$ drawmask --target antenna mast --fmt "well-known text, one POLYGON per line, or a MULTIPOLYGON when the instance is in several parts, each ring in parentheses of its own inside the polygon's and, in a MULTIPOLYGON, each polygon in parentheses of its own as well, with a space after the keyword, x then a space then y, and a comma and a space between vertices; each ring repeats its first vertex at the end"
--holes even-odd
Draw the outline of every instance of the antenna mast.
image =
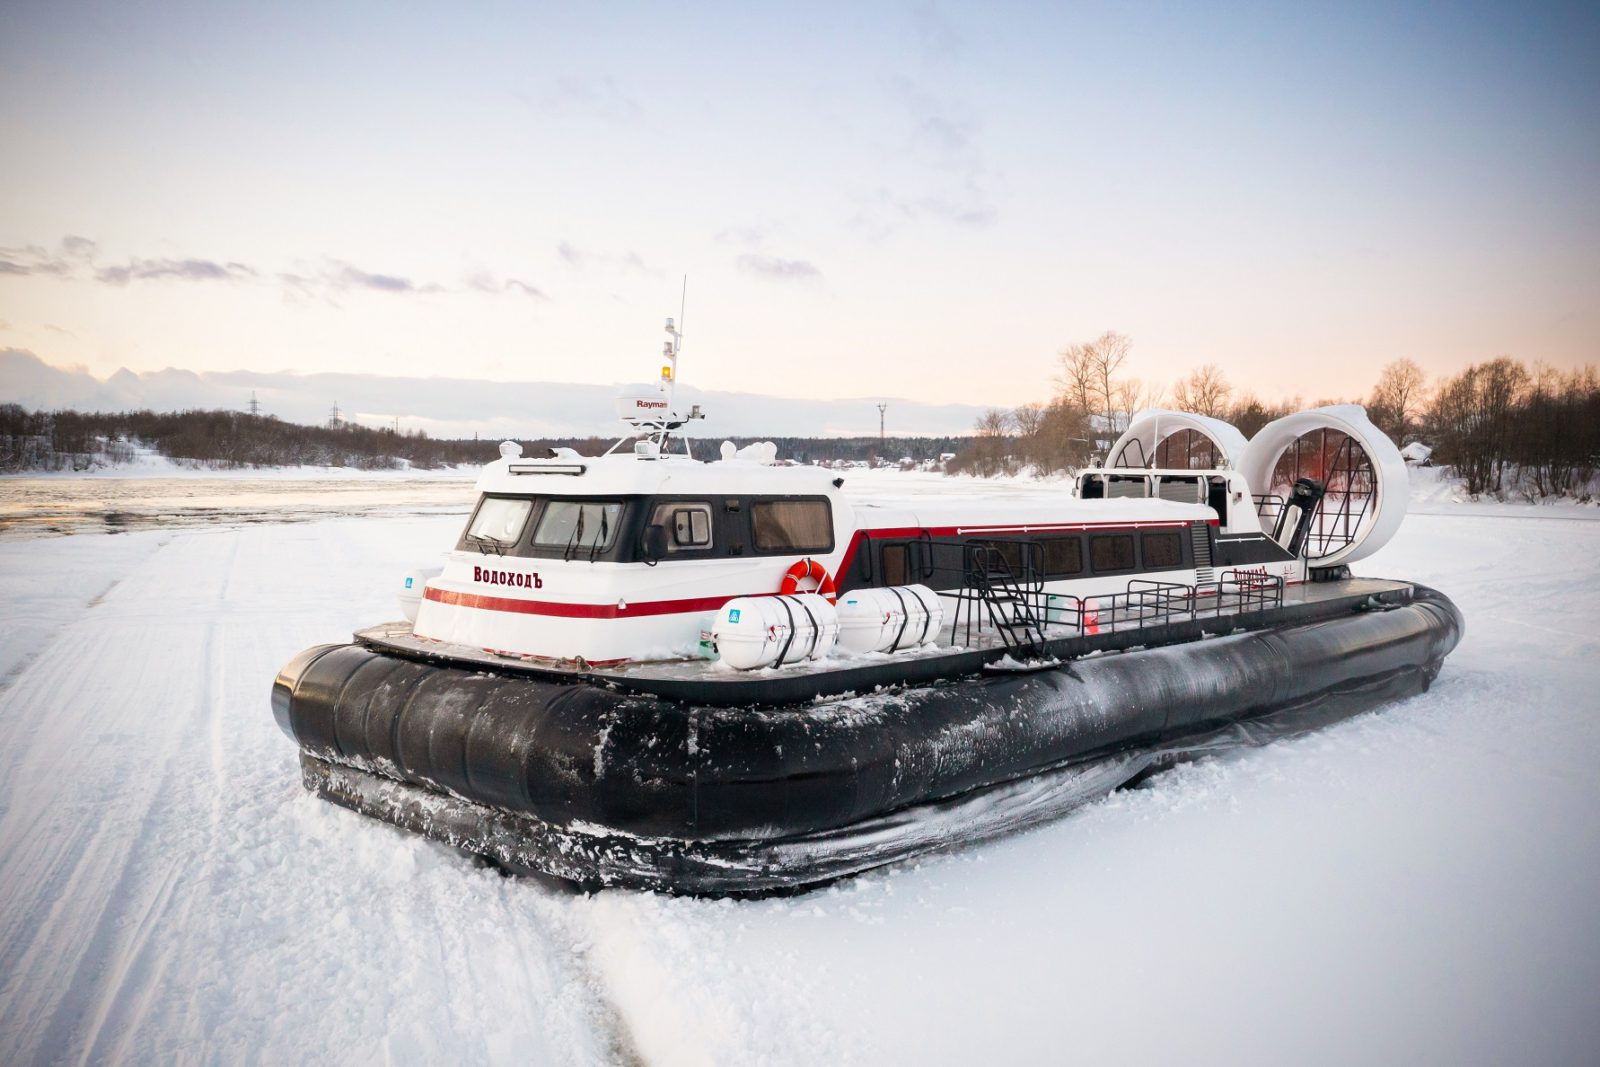
POLYGON ((685 274, 680 302, 680 314, 675 322, 670 316, 666 321, 665 329, 671 340, 664 343, 663 354, 664 363, 661 373, 661 391, 665 394, 671 411, 675 393, 677 362, 683 334, 682 329, 686 304, 686 294, 687 278, 685 274))
MULTIPOLYGON (((681 327, 686 303, 687 279, 685 275, 680 302, 680 313, 677 319, 668 317, 664 328, 670 339, 664 343, 658 391, 664 399, 658 400, 626 392, 617 400, 619 417, 636 430, 636 436, 645 438, 657 456, 666 446, 671 434, 692 420, 705 418, 699 405, 692 405, 685 415, 674 408, 677 363, 683 335, 681 327)), ((645 442, 634 445, 637 454, 650 455, 645 442)), ((692 451, 688 437, 683 436, 684 454, 692 458, 692 451)), ((608 450, 607 456, 629 439, 625 438, 608 450)))

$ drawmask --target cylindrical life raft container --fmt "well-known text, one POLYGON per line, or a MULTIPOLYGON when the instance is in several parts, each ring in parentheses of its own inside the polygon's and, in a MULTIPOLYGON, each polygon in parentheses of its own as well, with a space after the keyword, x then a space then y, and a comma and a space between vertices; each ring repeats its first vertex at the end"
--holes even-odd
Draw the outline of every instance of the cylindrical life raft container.
POLYGON ((440 575, 443 570, 443 566, 435 566, 413 569, 404 576, 397 593, 402 612, 408 622, 415 624, 428 581, 440 575))
POLYGON ((839 625, 839 644, 852 653, 889 652, 918 646, 936 638, 943 622, 943 606, 936 593, 924 584, 892 587, 855 589, 841 596, 836 606, 839 625))
POLYGON ((838 636, 839 623, 834 605, 818 594, 804 593, 737 598, 724 605, 713 624, 712 637, 721 661, 734 668, 744 670, 788 664, 821 657, 831 650, 838 636))

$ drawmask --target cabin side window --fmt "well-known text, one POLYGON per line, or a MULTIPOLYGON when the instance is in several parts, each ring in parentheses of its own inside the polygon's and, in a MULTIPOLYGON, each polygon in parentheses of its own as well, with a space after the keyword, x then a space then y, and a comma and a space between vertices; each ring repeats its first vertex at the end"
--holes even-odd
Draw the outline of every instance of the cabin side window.
POLYGON ((974 541, 988 551, 989 559, 979 559, 981 564, 996 572, 1000 570, 996 565, 997 560, 1004 562, 1005 571, 1015 578, 1020 578, 1025 576, 1028 559, 1027 547, 1024 543, 1012 540, 974 541))
POLYGON ((1175 569, 1182 566, 1182 550, 1180 536, 1177 532, 1150 532, 1142 534, 1141 541, 1142 556, 1145 569, 1175 569))
POLYGON ((1204 501, 1203 480, 1198 477, 1185 477, 1163 476, 1158 479, 1158 495, 1161 499, 1183 503, 1197 503, 1204 501))
POLYGON ((883 584, 889 586, 900 586, 909 584, 909 550, 907 544, 886 544, 881 551, 881 557, 883 584))
POLYGON ((754 545, 758 551, 788 551, 821 552, 832 551, 833 539, 830 504, 825 500, 769 500, 753 502, 751 508, 754 545))
POLYGON ((1079 537, 1049 539, 1042 541, 1044 577, 1049 578, 1059 578, 1075 576, 1081 573, 1083 569, 1082 541, 1079 537))
POLYGON ((663 526, 668 533, 667 546, 668 553, 709 549, 713 542, 711 505, 706 502, 671 502, 657 505, 650 519, 650 524, 663 526))
POLYGON ((1122 535, 1096 535, 1089 539, 1090 559, 1093 570, 1097 573, 1102 573, 1134 569, 1135 563, 1134 540, 1132 534, 1122 535))
POLYGON ((533 499, 484 496, 470 522, 463 539, 469 544, 478 545, 489 544, 503 549, 514 545, 521 537, 534 503, 533 499))
POLYGON ((534 546, 543 548, 601 550, 609 548, 616 534, 623 505, 617 501, 585 500, 555 500, 547 503, 536 527, 533 539, 534 546))

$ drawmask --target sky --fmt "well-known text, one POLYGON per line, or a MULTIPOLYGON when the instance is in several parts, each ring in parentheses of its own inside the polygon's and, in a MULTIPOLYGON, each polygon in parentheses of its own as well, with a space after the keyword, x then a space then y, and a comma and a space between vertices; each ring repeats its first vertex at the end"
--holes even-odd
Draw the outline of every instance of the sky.
POLYGON ((681 380, 708 389, 807 398, 892 396, 931 404, 1012 405, 1049 398, 1060 349, 1112 329, 1133 338, 1132 374, 1165 386, 1206 362, 1265 399, 1360 397, 1386 362, 1411 357, 1434 375, 1500 355, 1570 367, 1597 361, 1600 343, 1600 7, 1525 5, 796 4, 630 5, 331 3, 7 2, 0 19, 0 345, 106 379, 118 369, 329 373, 593 384, 649 380, 687 277, 681 380))

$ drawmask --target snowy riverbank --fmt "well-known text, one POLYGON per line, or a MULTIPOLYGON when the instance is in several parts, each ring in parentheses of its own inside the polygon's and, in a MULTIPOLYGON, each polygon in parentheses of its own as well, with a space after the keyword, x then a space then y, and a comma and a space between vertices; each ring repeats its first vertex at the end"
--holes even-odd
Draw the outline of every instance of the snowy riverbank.
MULTIPOLYGON (((1448 592, 1466 613, 1467 635, 1431 693, 1305 738, 1184 767, 1031 833, 877 872, 799 897, 731 904, 614 891, 586 897, 495 874, 450 851, 314 800, 300 788, 293 746, 274 726, 266 696, 275 669, 300 649, 394 614, 393 579, 457 533, 460 515, 346 518, 4 541, 0 548, 0 920, 0 1062, 954 1063, 984 1061, 1207 1063, 1582 1063, 1599 1043, 1600 931, 1592 890, 1600 881, 1600 715, 1600 509, 1451 504, 1426 505, 1360 573, 1415 578, 1448 592)), ((970 480, 859 472, 851 487, 971 492, 970 480)))

